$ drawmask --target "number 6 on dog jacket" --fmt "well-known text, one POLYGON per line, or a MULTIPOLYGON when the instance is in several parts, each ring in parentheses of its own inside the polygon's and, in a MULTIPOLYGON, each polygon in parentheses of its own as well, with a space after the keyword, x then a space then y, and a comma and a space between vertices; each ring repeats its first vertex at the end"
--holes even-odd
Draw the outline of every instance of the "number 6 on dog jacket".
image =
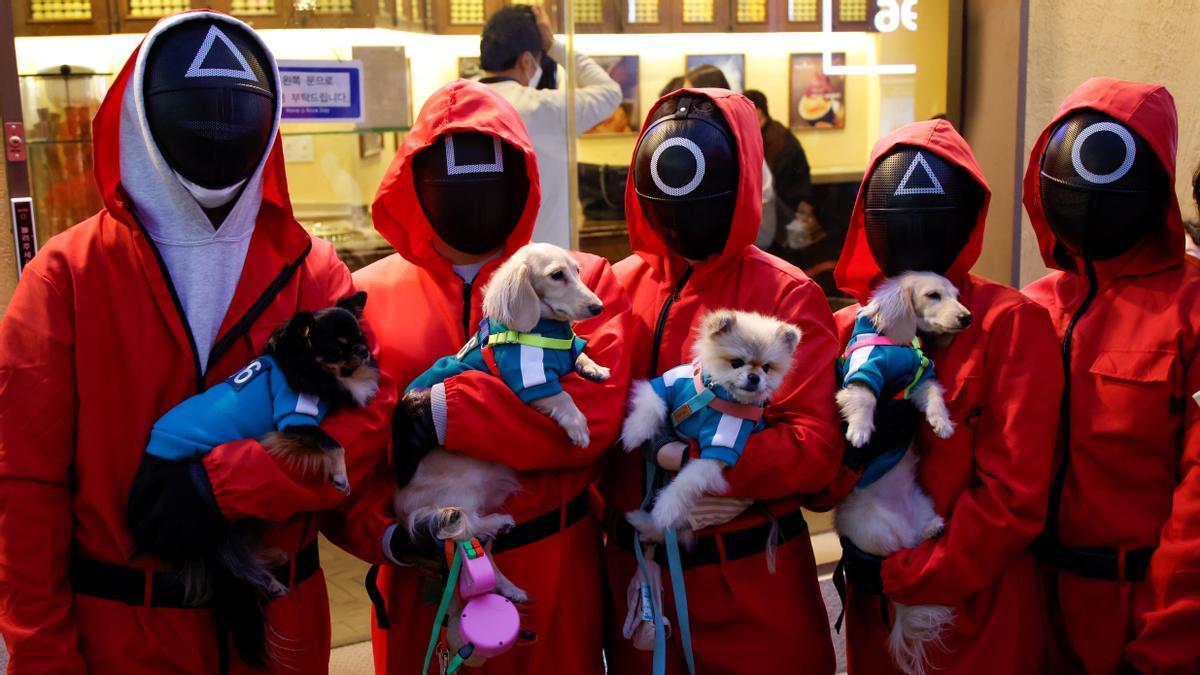
POLYGON ((166 413, 152 426, 147 454, 175 461, 195 459, 221 444, 245 438, 257 439, 274 430, 303 425, 318 425, 329 411, 330 405, 315 395, 298 392, 289 386, 284 375, 272 356, 261 356, 232 376, 202 393, 186 399, 166 413))
POLYGON ((764 427, 761 418, 761 409, 735 403, 725 388, 711 383, 707 376, 700 376, 710 395, 706 396, 696 388, 696 365, 687 364, 678 366, 649 381, 656 394, 667 404, 675 431, 681 435, 698 442, 701 458, 720 461, 732 468, 741 456, 750 435, 764 427), (723 410, 722 402, 759 411, 754 418, 742 417, 723 410))
POLYGON ((479 330, 455 356, 443 357, 409 385, 408 389, 426 389, 449 378, 470 370, 490 372, 499 377, 525 403, 554 395, 563 391, 559 378, 574 371, 575 363, 587 342, 576 336, 568 322, 550 319, 541 319, 529 333, 519 333, 494 320, 486 319, 481 322, 479 330))

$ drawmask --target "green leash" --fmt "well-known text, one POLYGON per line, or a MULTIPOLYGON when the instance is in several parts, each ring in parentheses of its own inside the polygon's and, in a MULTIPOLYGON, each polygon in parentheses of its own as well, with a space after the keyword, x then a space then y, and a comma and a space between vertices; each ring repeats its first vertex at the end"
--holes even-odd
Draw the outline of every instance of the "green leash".
POLYGON ((423 665, 422 675, 427 675, 430 663, 440 637, 441 628, 447 613, 449 605, 455 591, 462 562, 461 547, 455 543, 453 558, 451 564, 447 581, 435 618, 423 665))

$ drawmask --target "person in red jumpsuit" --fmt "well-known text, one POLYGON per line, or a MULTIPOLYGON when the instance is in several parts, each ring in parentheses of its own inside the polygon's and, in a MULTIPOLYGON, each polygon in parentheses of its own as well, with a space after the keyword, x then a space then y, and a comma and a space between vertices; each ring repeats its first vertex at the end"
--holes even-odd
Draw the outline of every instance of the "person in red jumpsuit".
MULTIPOLYGON (((1043 524, 1063 379, 1053 329, 1045 310, 1009 287, 969 274, 982 249, 990 189, 968 145, 947 120, 911 123, 882 138, 874 147, 852 216, 847 243, 835 271, 839 286, 864 304, 882 277, 910 270, 937 272, 951 280, 960 291, 959 300, 972 312, 973 322, 945 345, 926 335, 924 348, 935 366, 956 431, 949 439, 938 439, 923 422, 917 426, 918 480, 947 524, 942 535, 882 559, 847 550, 845 562, 849 588, 844 610, 849 673, 874 675, 898 671, 888 650, 890 603, 947 605, 955 609, 954 625, 944 635, 944 649, 929 648, 930 672, 984 674, 1043 673, 1045 649, 1036 562, 1028 548, 1043 524)), ((835 317, 841 342, 848 342, 860 304, 840 310, 835 317)), ((851 488, 858 473, 846 469, 841 490, 851 488)))
POLYGON ((1063 402, 1062 458, 1052 483, 1049 515, 1038 551, 1047 562, 1047 601, 1052 630, 1057 634, 1055 672, 1184 674, 1200 672, 1200 409, 1192 397, 1200 388, 1200 312, 1200 261, 1184 254, 1184 230, 1174 190, 1177 125, 1175 103, 1165 87, 1096 77, 1084 83, 1067 98, 1035 144, 1024 180, 1024 203, 1036 233, 1043 260, 1053 271, 1024 290, 1027 295, 1048 309, 1060 339, 1068 386, 1063 402))
MULTIPOLYGON (((625 204, 634 254, 614 267, 633 304, 634 327, 625 340, 634 378, 651 378, 690 360, 696 321, 709 310, 729 308, 772 315, 799 327, 803 334, 791 371, 765 412, 766 429, 751 436, 737 465, 724 472, 730 486, 727 500, 710 501, 705 510, 722 515, 696 531, 695 546, 681 555, 697 672, 708 675, 726 673, 834 673, 835 659, 807 527, 800 511, 801 495, 820 491, 836 474, 842 450, 834 404, 834 360, 838 353, 829 306, 819 287, 794 266, 753 247, 761 215, 762 141, 754 105, 745 97, 724 89, 690 89, 668 94, 649 111, 632 163, 625 204), (778 536, 769 555, 768 539, 774 526, 778 536)), ((634 533, 623 515, 642 504, 646 463, 642 452, 613 449, 603 482, 608 536, 605 549, 609 594, 605 657, 612 673, 652 673, 652 655, 622 637, 622 624, 629 610, 625 594, 638 567, 633 553, 634 533)), ((662 564, 666 615, 675 628, 667 645, 667 673, 687 672, 666 564, 662 564)), ((679 466, 666 447, 659 455, 666 466, 679 466)))
MULTIPOLYGON (((603 385, 570 373, 559 381, 588 419, 592 442, 587 449, 574 446, 559 425, 521 401, 501 379, 485 372, 468 372, 449 378, 430 395, 415 427, 425 429, 424 437, 397 439, 397 447, 423 449, 435 445, 517 469, 521 486, 504 507, 516 520, 515 528, 497 538, 492 549, 497 566, 532 598, 522 609, 523 629, 537 633, 537 640, 488 661, 479 672, 487 674, 603 674, 600 529, 589 508, 587 486, 598 476, 597 463, 619 433, 628 383, 629 301, 607 262, 590 254, 572 253, 581 266, 581 279, 604 301, 601 315, 574 325, 592 359, 613 371, 603 385)), ((530 239, 540 200, 537 163, 526 129, 514 108, 486 85, 460 80, 440 88, 427 101, 382 181, 373 208, 375 226, 398 252, 355 273, 355 282, 369 294, 367 318, 379 330, 382 367, 404 387, 441 357, 456 353, 479 328, 483 289, 499 265, 530 239)), ((373 627, 376 672, 408 675, 420 672, 437 605, 424 603, 427 579, 416 566, 383 566, 377 584, 387 605, 390 630, 373 627)), ((405 559, 403 526, 387 530, 385 548, 390 559, 405 559)), ((364 495, 351 511, 377 511, 389 502, 364 495)), ((366 538, 366 548, 379 547, 378 539, 366 538)))
MULTIPOLYGON (((278 71, 267 47, 247 25, 224 15, 201 10, 166 18, 154 28, 117 77, 94 121, 95 176, 106 206, 101 212, 50 240, 27 266, 0 325, 0 628, 10 653, 8 673, 246 673, 209 608, 187 606, 178 574, 135 552, 126 520, 126 499, 154 422, 181 401, 231 376, 260 353, 270 333, 297 312, 326 307, 354 292, 351 276, 328 243, 311 238, 292 217, 278 132, 278 71)), ((329 605, 315 544, 320 512, 340 504, 343 497, 323 476, 298 474, 276 460, 254 439, 214 447, 200 463, 182 462, 167 473, 146 525, 152 536, 186 539, 204 528, 251 516, 268 522, 263 543, 288 553, 289 563, 275 572, 290 592, 266 606, 278 657, 271 664, 276 672, 326 673, 330 646, 329 605)), ((379 392, 368 407, 334 411, 321 426, 345 447, 350 481, 361 480, 381 459, 395 396, 393 383, 383 376, 379 392)))

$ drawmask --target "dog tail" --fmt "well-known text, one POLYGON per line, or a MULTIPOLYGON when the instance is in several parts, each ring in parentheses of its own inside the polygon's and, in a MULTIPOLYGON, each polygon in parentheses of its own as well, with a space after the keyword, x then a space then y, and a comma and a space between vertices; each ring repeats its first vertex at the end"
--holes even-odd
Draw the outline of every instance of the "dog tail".
POLYGON ((240 660, 247 666, 256 670, 266 670, 268 662, 266 604, 271 600, 261 586, 240 578, 232 570, 253 562, 252 558, 247 558, 248 552, 241 551, 234 537, 227 537, 218 550, 218 564, 211 566, 214 610, 219 631, 227 631, 240 660))
POLYGON ((950 607, 935 605, 906 606, 895 602, 895 618, 889 639, 889 649, 897 665, 905 675, 926 675, 928 666, 927 648, 931 646, 944 649, 943 632, 954 621, 954 610, 950 607))

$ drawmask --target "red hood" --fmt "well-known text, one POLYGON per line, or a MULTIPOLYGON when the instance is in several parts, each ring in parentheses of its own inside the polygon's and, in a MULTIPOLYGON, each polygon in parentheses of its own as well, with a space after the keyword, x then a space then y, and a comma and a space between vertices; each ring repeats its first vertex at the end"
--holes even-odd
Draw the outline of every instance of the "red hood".
MULTIPOLYGON (((864 177, 871 174, 882 157, 898 146, 913 146, 929 150, 946 161, 963 168, 984 190, 984 199, 974 230, 960 254, 944 276, 957 284, 961 283, 977 260, 982 248, 987 210, 991 194, 989 186, 968 144, 947 120, 931 120, 906 125, 879 140, 874 147, 864 177)), ((871 289, 882 276, 882 272, 869 249, 865 230, 864 197, 866 184, 865 179, 858 193, 852 214, 846 241, 835 270, 835 277, 839 287, 864 304, 868 301, 871 289)))
MULTIPOLYGON (((141 46, 140 42, 128 59, 108 91, 93 121, 94 157, 94 173, 106 209, 125 222, 132 222, 132 217, 126 207, 126 197, 120 189, 121 178, 120 161, 120 128, 123 101, 127 87, 133 76, 141 46)), ((294 221, 286 178, 280 138, 278 132, 262 168, 263 211, 273 205, 283 216, 283 222, 294 221)), ((165 17, 159 21, 177 21, 179 16, 204 13, 228 17, 222 13, 209 10, 195 10, 165 17)), ((259 221, 264 222, 261 214, 259 221)))
POLYGON ((517 226, 505 242, 501 257, 506 257, 530 240, 541 199, 536 157, 524 124, 516 110, 489 86, 461 79, 445 85, 429 97, 386 172, 373 202, 373 218, 376 229, 407 261, 420 266, 449 266, 449 262, 433 248, 434 231, 418 201, 411 170, 412 157, 446 134, 470 131, 488 133, 521 150, 525 155, 530 188, 524 211, 517 226))
MULTIPOLYGON (((693 279, 698 279, 738 258, 756 239, 761 219, 763 150, 761 133, 754 104, 742 95, 727 89, 686 89, 684 90, 709 97, 722 113, 732 130, 737 146, 740 170, 738 190, 730 235, 721 253, 697 265, 693 279)), ((650 226, 643 212, 635 190, 634 182, 630 180, 627 185, 626 200, 626 216, 632 249, 654 269, 664 272, 674 280, 688 264, 685 259, 670 251, 650 226)), ((645 119, 650 120, 664 99, 659 99, 645 119)), ((643 135, 650 124, 646 123, 642 127, 643 135)), ((631 159, 630 172, 631 177, 634 169, 631 159)), ((673 92, 666 99, 677 95, 673 92)))
POLYGON ((1170 201, 1166 216, 1166 227, 1128 253, 1097 266, 1098 272, 1142 273, 1180 262, 1184 254, 1184 231, 1180 209, 1174 190, 1178 121, 1173 98, 1165 86, 1125 81, 1104 77, 1088 79, 1066 98, 1050 123, 1042 132, 1033 147, 1023 181, 1023 202, 1037 236, 1043 261, 1049 267, 1062 270, 1063 266, 1054 256, 1057 239, 1050 229, 1041 200, 1040 189, 1040 159, 1055 126, 1062 118, 1079 109, 1092 109, 1106 114, 1126 124, 1148 142, 1168 174, 1171 182, 1170 201))

